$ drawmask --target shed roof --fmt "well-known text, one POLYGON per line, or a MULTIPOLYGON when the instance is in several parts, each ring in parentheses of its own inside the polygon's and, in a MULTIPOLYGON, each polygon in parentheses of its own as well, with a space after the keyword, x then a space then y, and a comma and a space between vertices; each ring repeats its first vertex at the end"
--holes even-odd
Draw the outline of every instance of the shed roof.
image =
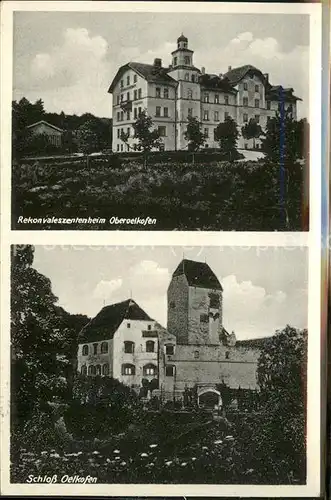
POLYGON ((206 288, 218 290, 223 290, 222 286, 217 277, 211 269, 207 263, 199 262, 187 259, 183 259, 177 267, 173 274, 173 278, 184 274, 188 282, 189 286, 193 286, 202 288, 206 288))

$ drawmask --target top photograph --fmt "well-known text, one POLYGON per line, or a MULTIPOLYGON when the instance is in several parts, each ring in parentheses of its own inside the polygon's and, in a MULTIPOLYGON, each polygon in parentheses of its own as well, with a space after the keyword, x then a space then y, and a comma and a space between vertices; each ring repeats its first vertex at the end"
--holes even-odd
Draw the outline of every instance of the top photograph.
POLYGON ((248 231, 309 231, 309 157, 311 153, 311 129, 309 103, 312 82, 311 59, 311 20, 309 14, 266 13, 99 12, 15 11, 13 15, 13 82, 12 97, 11 228, 17 230, 248 231))

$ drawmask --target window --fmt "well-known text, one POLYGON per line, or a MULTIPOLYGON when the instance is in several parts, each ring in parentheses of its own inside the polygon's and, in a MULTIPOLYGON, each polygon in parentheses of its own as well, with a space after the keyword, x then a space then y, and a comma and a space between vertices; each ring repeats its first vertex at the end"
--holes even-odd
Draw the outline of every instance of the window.
POLYGON ((170 308, 174 309, 176 306, 175 301, 170 301, 170 305, 169 303, 170 308))
POLYGON ((199 351, 195 350, 197 351, 194 351, 194 358, 197 359, 199 358, 199 351))
POLYGON ((188 89, 187 93, 188 99, 192 99, 193 95, 192 89, 188 89))
POLYGON ((243 122, 246 123, 248 122, 248 115, 249 114, 245 113, 243 115, 243 122))
POLYGON ((126 117, 128 118, 126 118, 128 122, 130 119, 130 111, 127 111, 126 117))
POLYGON ((120 148, 123 153, 124 146, 123 148, 123 144, 121 144, 120 148))
POLYGON ((216 111, 214 113, 214 121, 219 121, 219 113, 220 112, 216 111))
POLYGON ((208 128, 204 128, 204 137, 207 138, 208 138, 208 128))
POLYGON ((127 326, 127 328, 131 328, 131 325, 128 321, 127 326))
POLYGON ((209 114, 208 110, 204 110, 204 112, 203 117, 204 121, 208 121, 209 119, 209 114))
POLYGON ((248 98, 247 97, 243 97, 243 106, 248 106, 248 98))
POLYGON ((130 341, 124 341, 124 352, 127 353, 133 354, 134 352, 134 342, 130 341))
POLYGON ((119 143, 118 145, 117 143, 117 151, 119 151, 120 147, 119 143))
POLYGON ((140 116, 142 111, 142 109, 140 106, 138 109, 138 116, 140 116))
POLYGON ((190 63, 190 57, 188 56, 184 56, 184 63, 185 65, 189 65, 190 63))
POLYGON ((130 102, 130 92, 127 92, 126 97, 128 102, 129 100, 130 102))
POLYGON ((164 117, 168 117, 169 116, 168 113, 168 107, 164 107, 164 117))
POLYGON ((146 352, 154 352, 155 342, 150 340, 146 342, 146 352))
POLYGON ((220 296, 216 293, 211 292, 209 295, 209 306, 210 308, 214 308, 218 309, 220 305, 220 296))
POLYGON ((166 137, 166 127, 164 126, 160 126, 159 125, 158 130, 160 137, 166 137))
POLYGON ((98 349, 98 345, 99 344, 95 343, 93 345, 93 353, 94 355, 97 354, 97 349, 98 351, 97 347, 98 349))
POLYGON ((117 121, 120 121, 120 112, 117 112, 117 121))
POLYGON ((87 374, 87 369, 86 365, 82 365, 81 370, 81 374, 84 376, 88 375, 87 374))
POLYGON ((205 313, 201 314, 200 315, 200 323, 208 323, 209 321, 209 315, 205 313))
POLYGON ((156 106, 156 111, 155 115, 156 117, 160 117, 161 115, 161 108, 160 106, 156 106))
POLYGON ((185 80, 188 81, 189 79, 189 73, 185 73, 185 80))
POLYGON ((230 353, 231 352, 227 351, 225 353, 225 358, 228 359, 229 359, 230 353))
POLYGON ((269 111, 271 108, 271 102, 270 101, 266 101, 266 106, 269 111))
POLYGON ((165 375, 169 377, 173 377, 175 372, 175 366, 171 365, 166 365, 165 370, 165 375))
POLYGON ((130 85, 130 77, 128 74, 127 79, 127 85, 130 85))
POLYGON ((195 81, 195 76, 193 73, 191 76, 191 82, 194 83, 195 81))
POLYGON ((117 106, 120 102, 120 97, 121 96, 117 95, 117 100, 116 98, 117 106))
POLYGON ((159 98, 161 97, 161 90, 158 86, 155 90, 156 90, 156 97, 159 98))
POLYGON ((151 331, 152 327, 152 325, 148 325, 147 328, 148 331, 151 331))
POLYGON ((127 127, 127 137, 130 137, 130 127, 127 127))
POLYGON ((96 366, 96 375, 101 375, 101 365, 99 364, 97 365, 96 366))
POLYGON ((120 138, 120 129, 117 129, 117 138, 120 138))
POLYGON ((208 103, 209 101, 209 94, 208 93, 204 93, 203 101, 208 103))
POLYGON ((137 81, 137 76, 135 73, 134 78, 134 83, 138 82, 137 81))
POLYGON ((260 103, 259 99, 255 99, 254 104, 255 102, 255 107, 258 108, 260 104, 260 103))
POLYGON ((82 355, 85 356, 89 355, 88 354, 89 349, 88 345, 83 345, 82 351, 82 355))
POLYGON ((102 342, 101 347, 101 353, 106 354, 104 353, 108 353, 108 343, 106 342, 102 342))
POLYGON ((248 90, 248 86, 247 82, 244 82, 243 87, 243 88, 246 92, 248 90))
POLYGON ((213 133, 214 141, 215 141, 219 140, 217 138, 217 128, 214 128, 213 133))
POLYGON ((134 119, 137 119, 137 108, 134 108, 134 119))
POLYGON ((121 94, 120 99, 121 102, 123 102, 124 98, 124 94, 121 94))
POLYGON ((164 88, 164 90, 163 94, 165 99, 168 99, 169 97, 169 90, 166 88, 164 88))
POLYGON ((137 90, 134 90, 134 100, 137 100, 137 90))
POLYGON ((123 78, 120 82, 120 86, 122 89, 124 85, 123 78))
POLYGON ((228 105, 229 103, 229 97, 227 96, 224 97, 225 103, 225 105, 228 105))
POLYGON ((178 65, 177 64, 177 57, 174 57, 174 66, 178 65))
POLYGON ((107 363, 105 364, 103 364, 102 367, 102 375, 106 376, 109 375, 109 364, 107 363))
POLYGON ((258 94, 259 90, 259 85, 255 85, 255 92, 257 92, 258 94))
POLYGON ((163 143, 162 142, 159 146, 159 151, 164 151, 165 149, 165 147, 163 143))
POLYGON ((142 89, 138 89, 138 98, 141 99, 142 95, 142 89))
POLYGON ((96 370, 95 366, 91 365, 88 368, 88 374, 91 376, 95 376, 96 374, 96 370))
POLYGON ((247 149, 248 149, 248 144, 246 143, 244 143, 244 148, 247 149))
POLYGON ((256 123, 259 123, 260 119, 260 115, 255 115, 255 119, 256 123))
POLYGON ((168 355, 173 355, 174 353, 174 345, 170 344, 167 344, 166 346, 165 353, 168 355))
POLYGON ((143 367, 143 375, 147 376, 150 375, 156 375, 157 371, 157 370, 156 366, 152 364, 148 364, 143 367))
POLYGON ((135 375, 135 366, 131 364, 123 364, 122 367, 122 375, 135 375))
POLYGON ((121 121, 125 120, 124 119, 124 113, 122 110, 120 114, 121 117, 121 121))
POLYGON ((225 121, 229 116, 229 113, 227 112, 224 113, 224 117, 225 121))
POLYGON ((192 117, 193 113, 193 108, 188 108, 188 117, 192 117))

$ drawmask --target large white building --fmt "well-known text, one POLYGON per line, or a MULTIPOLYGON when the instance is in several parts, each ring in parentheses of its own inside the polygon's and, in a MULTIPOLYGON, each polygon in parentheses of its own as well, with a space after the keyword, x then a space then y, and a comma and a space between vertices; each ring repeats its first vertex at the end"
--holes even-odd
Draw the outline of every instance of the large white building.
MULTIPOLYGON (((275 116, 277 110, 286 109, 296 119, 298 98, 294 94, 292 88, 284 88, 280 85, 274 86, 269 82, 269 75, 250 65, 233 68, 229 67, 225 74, 207 74, 204 67, 200 69, 194 66, 193 57, 194 52, 188 48, 188 39, 182 34, 177 41, 177 48, 172 53, 172 65, 163 68, 161 59, 155 59, 153 65, 134 62, 130 62, 120 67, 108 91, 113 97, 113 151, 123 152, 135 147, 134 132, 132 126, 141 111, 146 110, 163 139, 162 150, 185 150, 188 144, 184 137, 189 116, 197 117, 201 123, 206 139, 205 147, 217 148, 218 144, 214 139, 214 129, 229 115, 237 122, 239 134, 243 125, 254 119, 264 128, 269 117, 275 116), (129 135, 128 145, 121 140, 122 133, 129 135)), ((238 148, 251 148, 252 141, 245 140, 240 134, 238 148)), ((256 147, 260 146, 260 141, 256 140, 256 147)))

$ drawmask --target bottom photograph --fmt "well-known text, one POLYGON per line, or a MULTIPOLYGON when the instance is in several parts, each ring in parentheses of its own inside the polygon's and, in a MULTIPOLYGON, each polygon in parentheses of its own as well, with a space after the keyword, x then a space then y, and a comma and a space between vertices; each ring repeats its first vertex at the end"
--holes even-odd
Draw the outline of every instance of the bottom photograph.
POLYGON ((308 251, 306 247, 112 247, 14 245, 11 249, 11 366, 10 479, 11 483, 44 484, 205 484, 306 485, 306 438, 308 282, 308 251))

